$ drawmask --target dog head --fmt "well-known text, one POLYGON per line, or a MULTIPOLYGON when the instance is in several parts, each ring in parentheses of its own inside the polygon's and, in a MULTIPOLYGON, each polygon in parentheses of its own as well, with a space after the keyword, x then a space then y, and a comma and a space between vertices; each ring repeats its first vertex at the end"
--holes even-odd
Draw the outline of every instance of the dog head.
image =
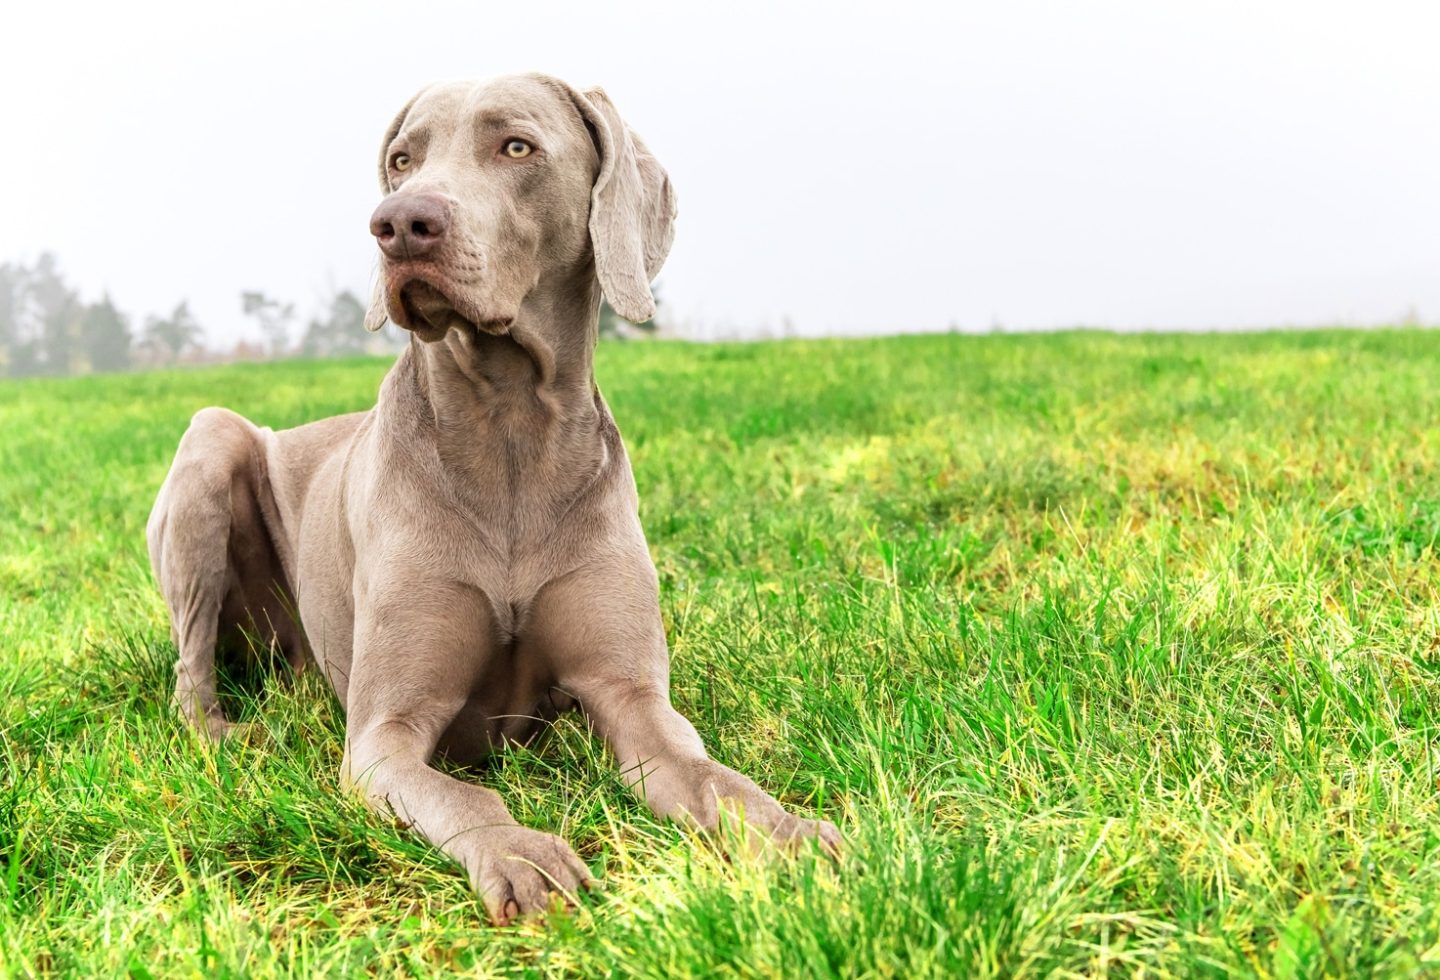
POLYGON ((676 212, 675 197, 665 171, 626 125, 602 89, 581 92, 549 76, 524 74, 480 83, 444 83, 423 89, 394 117, 382 144, 379 169, 383 198, 370 223, 382 253, 380 276, 365 326, 376 331, 387 318, 427 340, 439 340, 452 326, 469 326, 491 333, 506 333, 526 300, 548 276, 594 273, 608 302, 626 319, 643 322, 655 313, 650 285, 669 251, 676 212))

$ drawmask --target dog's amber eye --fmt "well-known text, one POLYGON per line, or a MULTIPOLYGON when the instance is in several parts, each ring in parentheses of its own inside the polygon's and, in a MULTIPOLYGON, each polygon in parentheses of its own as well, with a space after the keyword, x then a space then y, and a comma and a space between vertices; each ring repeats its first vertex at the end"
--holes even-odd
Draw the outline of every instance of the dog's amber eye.
POLYGON ((402 172, 408 169, 411 163, 411 159, 408 154, 402 153, 398 153, 393 156, 391 163, 395 170, 402 172))
POLYGON ((507 142, 503 148, 505 155, 513 159, 521 159, 530 155, 534 148, 529 144, 521 140, 515 139, 507 142))

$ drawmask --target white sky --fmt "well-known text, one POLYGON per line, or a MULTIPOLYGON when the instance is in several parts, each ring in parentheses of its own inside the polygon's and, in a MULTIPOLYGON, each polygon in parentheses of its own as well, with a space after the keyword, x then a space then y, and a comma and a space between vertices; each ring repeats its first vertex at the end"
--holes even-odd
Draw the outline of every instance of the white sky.
POLYGON ((1071 326, 1194 328, 1395 321, 1410 311, 1440 321, 1440 4, 1432 2, 1205 2, 775 3, 271 3, 50 3, 11 4, 0 40, 0 261, 51 251, 89 298, 104 288, 138 320, 187 298, 217 344, 250 334, 237 294, 259 288, 311 310, 336 286, 367 293, 376 250, 366 225, 378 197, 374 164, 383 127, 413 91, 432 80, 538 69, 606 90, 670 171, 681 200, 677 242, 660 282, 667 317, 700 336, 779 329, 787 316, 802 334, 1071 326))

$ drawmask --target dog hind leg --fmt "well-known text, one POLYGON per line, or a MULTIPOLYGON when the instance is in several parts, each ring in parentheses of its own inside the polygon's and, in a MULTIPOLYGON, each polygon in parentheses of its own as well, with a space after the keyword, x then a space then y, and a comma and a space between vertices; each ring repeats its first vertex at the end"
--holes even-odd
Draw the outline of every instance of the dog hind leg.
POLYGON ((147 524, 147 542, 156 579, 171 615, 172 637, 178 650, 174 703, 188 722, 214 740, 223 737, 233 727, 225 718, 217 697, 216 638, 238 624, 223 621, 244 607, 245 583, 241 579, 243 554, 253 550, 256 539, 268 541, 256 497, 265 488, 264 445, 260 430, 243 417, 224 409, 208 408, 198 412, 185 433, 147 524))

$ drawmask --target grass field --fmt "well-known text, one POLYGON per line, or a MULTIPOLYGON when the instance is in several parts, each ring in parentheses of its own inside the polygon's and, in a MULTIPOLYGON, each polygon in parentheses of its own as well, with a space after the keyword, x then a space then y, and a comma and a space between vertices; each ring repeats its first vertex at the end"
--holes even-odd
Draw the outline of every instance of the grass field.
POLYGON ((434 851, 338 792, 342 714, 314 674, 275 679, 235 709, 259 724, 252 738, 211 749, 190 736, 167 710, 173 649, 143 551, 143 522, 179 435, 197 407, 220 402, 276 428, 370 405, 386 362, 293 363, 0 386, 0 972, 107 976, 429 974, 1024 976, 1074 973, 1307 976, 1440 972, 1440 336, 1416 330, 1213 336, 948 336, 716 346, 650 343, 603 345, 597 373, 632 453, 672 646, 675 698, 717 755, 800 809, 836 820, 850 844, 838 873, 814 855, 776 864, 729 859, 636 804, 577 720, 477 777, 503 792, 520 822, 564 834, 609 885, 571 919, 491 930, 459 873, 434 851))

